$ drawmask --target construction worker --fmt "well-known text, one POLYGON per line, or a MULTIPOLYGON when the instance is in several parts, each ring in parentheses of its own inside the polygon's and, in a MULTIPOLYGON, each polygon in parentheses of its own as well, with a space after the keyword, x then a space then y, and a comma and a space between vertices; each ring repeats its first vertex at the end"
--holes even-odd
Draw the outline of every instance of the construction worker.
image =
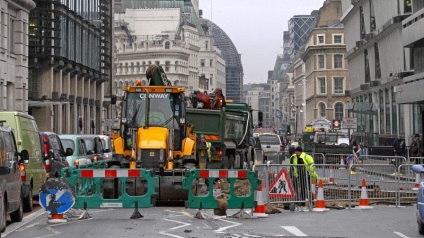
POLYGON ((201 156, 202 158, 202 154, 201 152, 202 150, 206 150, 206 157, 207 157, 205 162, 209 165, 210 164, 212 155, 214 155, 216 151, 214 147, 212 146, 211 142, 207 142, 205 136, 202 134, 199 135, 199 139, 197 142, 197 150, 199 161, 202 161, 201 156))
MULTIPOLYGON (((313 166, 314 160, 312 156, 308 154, 304 153, 301 146, 297 146, 295 149, 295 153, 291 155, 290 160, 290 164, 295 166, 290 166, 290 174, 297 199, 299 201, 305 201, 308 199, 308 189, 310 186, 310 177, 315 180, 319 177, 318 176, 315 171, 315 167, 313 166)), ((307 206, 306 201, 305 206, 307 206)))

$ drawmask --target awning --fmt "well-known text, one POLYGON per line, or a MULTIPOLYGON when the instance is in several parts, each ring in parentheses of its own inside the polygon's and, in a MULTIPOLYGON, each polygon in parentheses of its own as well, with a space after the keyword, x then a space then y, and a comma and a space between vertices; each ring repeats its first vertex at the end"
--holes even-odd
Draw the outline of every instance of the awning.
POLYGON ((415 81, 403 84, 395 87, 396 97, 396 102, 400 104, 409 104, 420 103, 424 103, 424 96, 423 92, 424 86, 424 81, 423 79, 421 80, 415 81))
POLYGON ((28 101, 28 107, 44 107, 54 105, 59 105, 69 103, 69 102, 52 101, 28 101))
POLYGON ((355 113, 371 115, 377 115, 378 107, 379 106, 375 103, 367 102, 357 102, 353 103, 349 103, 354 105, 349 105, 348 103, 347 109, 355 113))

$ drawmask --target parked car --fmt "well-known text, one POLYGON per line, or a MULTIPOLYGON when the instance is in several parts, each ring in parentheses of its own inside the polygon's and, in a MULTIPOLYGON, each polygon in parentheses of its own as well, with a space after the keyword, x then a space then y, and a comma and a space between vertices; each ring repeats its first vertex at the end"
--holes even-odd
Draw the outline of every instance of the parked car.
POLYGON ((56 178, 60 177, 61 169, 64 168, 69 167, 69 164, 66 158, 65 152, 63 147, 61 141, 56 133, 52 132, 39 132, 42 153, 45 164, 45 168, 48 175, 48 177, 52 177, 56 178))
POLYGON ((274 160, 274 163, 278 163, 283 162, 281 161, 285 159, 283 156, 283 146, 280 140, 280 139, 279 135, 269 133, 259 134, 259 142, 263 152, 263 155, 264 161, 274 160))
POLYGON ((101 140, 104 151, 105 158, 106 160, 111 159, 112 159, 113 155, 113 145, 112 141, 110 137, 106 135, 99 135, 99 137, 101 140))
POLYGON ((21 177, 24 187, 29 187, 29 190, 24 190, 24 196, 23 203, 25 211, 32 211, 33 205, 33 197, 38 197, 39 190, 46 180, 47 176, 45 169, 44 161, 42 157, 41 148, 37 125, 33 117, 25 113, 20 112, 2 111, 0 114, 0 118, 5 121, 4 126, 10 126, 13 130, 16 143, 19 151, 26 150, 30 157, 19 164, 19 168, 21 171, 21 177))
POLYGON ((82 137, 86 146, 88 158, 93 162, 95 161, 106 160, 106 156, 104 155, 105 151, 102 141, 99 136, 100 135, 85 134, 80 136, 82 137))
POLYGON ((76 163, 76 160, 79 165, 90 163, 91 163, 91 161, 88 156, 86 146, 84 140, 81 136, 82 135, 67 134, 58 135, 62 144, 66 154, 66 159, 70 167, 75 167, 76 163))
POLYGON ((3 232, 6 228, 6 215, 10 213, 10 217, 13 222, 20 222, 23 218, 24 206, 23 199, 25 190, 28 194, 30 187, 23 184, 21 180, 21 172, 19 168, 20 161, 19 156, 21 157, 21 160, 28 160, 28 151, 24 150, 19 153, 16 144, 12 128, 3 126, 4 120, 0 121, 0 198, 0 231, 3 232))

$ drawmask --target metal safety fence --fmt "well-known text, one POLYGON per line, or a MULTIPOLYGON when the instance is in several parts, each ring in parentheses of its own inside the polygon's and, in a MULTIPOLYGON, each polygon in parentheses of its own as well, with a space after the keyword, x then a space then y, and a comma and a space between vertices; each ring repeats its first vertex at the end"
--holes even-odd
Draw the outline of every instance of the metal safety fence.
POLYGON ((317 185, 319 180, 322 180, 325 201, 331 204, 337 204, 350 208, 358 205, 360 201, 363 183, 365 180, 368 199, 371 203, 384 203, 398 205, 416 203, 417 192, 417 188, 422 179, 420 174, 414 173, 410 168, 418 161, 424 161, 424 157, 406 159, 400 156, 373 156, 365 155, 358 157, 354 157, 348 154, 313 154, 316 163, 313 166, 318 176, 318 181, 313 181, 310 176, 296 176, 293 171, 306 169, 304 165, 282 164, 264 164, 256 165, 252 168, 258 173, 258 178, 262 181, 262 185, 268 193, 263 193, 264 201, 268 204, 280 204, 286 206, 293 204, 298 204, 313 207, 318 189, 317 185), (332 162, 327 164, 317 164, 321 162, 332 162))

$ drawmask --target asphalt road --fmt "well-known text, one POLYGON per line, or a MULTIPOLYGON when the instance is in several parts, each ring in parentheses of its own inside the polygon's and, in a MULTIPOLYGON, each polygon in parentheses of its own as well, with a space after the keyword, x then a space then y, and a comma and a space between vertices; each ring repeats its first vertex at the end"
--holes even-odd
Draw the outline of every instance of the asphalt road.
MULTIPOLYGON (((177 207, 156 207, 139 210, 144 217, 139 219, 130 219, 133 209, 97 209, 89 210, 92 218, 85 220, 78 220, 74 219, 62 224, 47 224, 47 215, 43 210, 39 210, 26 216, 23 222, 9 224, 3 237, 14 238, 30 237, 34 238, 55 237, 68 238, 81 237, 94 238, 117 237, 121 238, 130 237, 172 237, 176 238, 215 237, 296 237, 300 236, 309 237, 366 237, 403 238, 422 237, 418 234, 415 216, 416 206, 403 207, 376 206, 369 210, 331 210, 323 212, 292 212, 285 210, 280 214, 271 214, 268 218, 246 219, 241 219, 213 216, 211 210, 203 210, 209 215, 207 220, 193 219, 196 210, 177 207)), ((229 210, 227 214, 232 215, 237 210, 229 210)))

